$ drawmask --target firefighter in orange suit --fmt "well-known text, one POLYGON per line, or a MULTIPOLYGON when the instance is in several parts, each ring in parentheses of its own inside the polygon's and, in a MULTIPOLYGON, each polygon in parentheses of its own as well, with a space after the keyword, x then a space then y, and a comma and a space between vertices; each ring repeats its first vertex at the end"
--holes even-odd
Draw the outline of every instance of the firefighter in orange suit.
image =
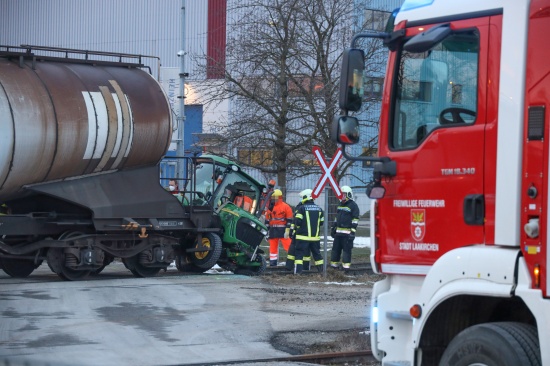
POLYGON ((279 241, 281 241, 284 249, 288 252, 291 241, 290 236, 290 226, 292 222, 293 214, 291 207, 282 200, 282 191, 278 189, 275 189, 271 197, 271 207, 266 213, 266 223, 269 228, 270 260, 270 266, 277 266, 278 260, 279 241))

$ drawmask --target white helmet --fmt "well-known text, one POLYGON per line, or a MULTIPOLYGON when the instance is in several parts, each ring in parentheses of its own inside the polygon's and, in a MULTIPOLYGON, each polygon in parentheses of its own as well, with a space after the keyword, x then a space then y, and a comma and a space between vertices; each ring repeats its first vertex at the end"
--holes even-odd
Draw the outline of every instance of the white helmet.
POLYGON ((313 190, 311 189, 306 189, 302 191, 299 194, 302 202, 313 199, 312 196, 313 190))
POLYGON ((353 194, 351 187, 347 186, 342 186, 341 189, 342 193, 343 191, 344 197, 342 198, 348 198, 346 199, 352 200, 354 199, 353 194))

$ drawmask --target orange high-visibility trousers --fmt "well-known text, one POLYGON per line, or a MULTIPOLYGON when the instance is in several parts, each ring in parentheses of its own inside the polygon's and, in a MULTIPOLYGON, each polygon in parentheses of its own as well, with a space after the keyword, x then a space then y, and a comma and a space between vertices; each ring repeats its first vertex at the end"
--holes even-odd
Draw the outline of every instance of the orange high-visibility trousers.
POLYGON ((278 260, 278 254, 279 242, 280 240, 286 252, 288 252, 291 243, 291 239, 289 237, 288 239, 282 238, 269 238, 270 250, 270 260, 274 261, 278 260))

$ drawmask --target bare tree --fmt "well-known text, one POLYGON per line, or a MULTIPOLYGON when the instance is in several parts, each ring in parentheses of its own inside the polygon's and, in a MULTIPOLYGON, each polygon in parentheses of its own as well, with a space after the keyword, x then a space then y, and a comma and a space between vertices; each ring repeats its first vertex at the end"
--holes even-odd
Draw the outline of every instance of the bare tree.
MULTIPOLYGON (((252 166, 262 172, 277 177, 278 186, 286 187, 288 179, 319 172, 319 168, 311 152, 314 145, 322 146, 327 155, 332 156, 337 147, 330 139, 329 132, 333 117, 339 113, 337 99, 342 50, 347 47, 354 32, 355 15, 360 14, 353 0, 228 0, 227 17, 227 43, 225 64, 210 66, 218 69, 225 77, 216 88, 209 87, 202 90, 205 103, 213 103, 225 99, 231 99, 230 116, 230 126, 224 120, 218 127, 224 143, 231 147, 228 157, 246 166, 252 166)), ((346 162, 339 167, 337 179, 341 178, 349 168, 350 163, 346 162)))

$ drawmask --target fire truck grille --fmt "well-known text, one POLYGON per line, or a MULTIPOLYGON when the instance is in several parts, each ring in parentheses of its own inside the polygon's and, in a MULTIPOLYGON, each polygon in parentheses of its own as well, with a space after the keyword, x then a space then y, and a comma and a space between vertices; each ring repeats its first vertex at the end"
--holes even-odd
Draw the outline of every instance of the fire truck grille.
POLYGON ((249 245, 254 248, 262 242, 263 236, 260 231, 248 224, 244 222, 241 218, 237 224, 236 235, 237 239, 249 245))

